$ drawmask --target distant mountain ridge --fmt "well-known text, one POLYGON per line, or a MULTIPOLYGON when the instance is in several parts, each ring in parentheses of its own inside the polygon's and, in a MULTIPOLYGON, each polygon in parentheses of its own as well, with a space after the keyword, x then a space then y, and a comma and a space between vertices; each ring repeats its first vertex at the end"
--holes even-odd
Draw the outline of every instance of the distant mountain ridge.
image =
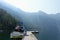
POLYGON ((57 16, 60 15, 60 14, 59 14, 54 15, 56 14, 51 15, 53 14, 46 14, 45 12, 41 11, 35 13, 31 13, 25 12, 17 8, 12 6, 12 5, 7 4, 3 3, 5 4, 1 4, 0 8, 2 8, 8 12, 14 17, 17 19, 18 19, 23 22, 25 27, 26 27, 27 30, 35 30, 40 31, 38 32, 40 33, 35 36, 39 39, 37 40, 60 40, 60 29, 59 31, 60 27, 60 22, 57 22, 59 20, 60 21, 59 17, 60 17, 60 16, 57 16))

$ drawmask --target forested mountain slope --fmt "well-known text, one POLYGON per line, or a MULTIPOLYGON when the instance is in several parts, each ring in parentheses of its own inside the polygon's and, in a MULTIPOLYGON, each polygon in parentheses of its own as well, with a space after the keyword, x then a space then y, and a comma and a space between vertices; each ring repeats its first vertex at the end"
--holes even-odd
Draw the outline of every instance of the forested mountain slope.
POLYGON ((9 39, 10 32, 12 32, 17 24, 18 20, 17 20, 13 17, 6 11, 5 10, 0 8, 0 40, 9 40, 9 39))
MULTIPOLYGON (((58 17, 58 15, 57 15, 57 18, 55 14, 52 15, 52 14, 51 15, 50 14, 48 15, 48 14, 46 14, 45 12, 42 11, 39 11, 39 12, 33 12, 34 13, 24 12, 24 11, 22 11, 20 9, 17 8, 12 6, 12 5, 9 5, 7 4, 7 5, 5 5, 3 4, 1 5, 1 8, 5 9, 8 12, 8 14, 10 14, 17 19, 21 20, 24 24, 25 27, 26 27, 26 30, 30 30, 30 31, 32 30, 35 31, 35 30, 39 31, 39 34, 36 35, 37 38, 38 38, 38 40, 60 40, 60 30, 59 29, 60 29, 60 22, 59 21, 60 21, 59 17, 58 17), (57 19, 59 19, 59 21, 57 19)), ((10 26, 12 25, 9 24, 10 26)), ((5 12, 4 13, 5 13, 5 12)), ((60 15, 60 14, 59 14, 60 15)), ((2 22, 2 21, 1 22, 2 22)), ((10 23, 10 22, 9 22, 10 23)), ((4 27, 5 27, 5 26, 4 27)))

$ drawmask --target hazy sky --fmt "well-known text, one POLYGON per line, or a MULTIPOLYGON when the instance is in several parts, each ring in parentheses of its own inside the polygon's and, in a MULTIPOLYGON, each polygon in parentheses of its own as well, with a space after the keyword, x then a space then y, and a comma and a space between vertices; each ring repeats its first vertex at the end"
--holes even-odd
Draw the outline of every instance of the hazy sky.
POLYGON ((17 7, 23 10, 23 11, 30 12, 35 12, 41 10, 49 14, 53 14, 52 13, 54 14, 59 12, 60 14, 60 0, 4 0, 4 2, 8 3, 17 7))

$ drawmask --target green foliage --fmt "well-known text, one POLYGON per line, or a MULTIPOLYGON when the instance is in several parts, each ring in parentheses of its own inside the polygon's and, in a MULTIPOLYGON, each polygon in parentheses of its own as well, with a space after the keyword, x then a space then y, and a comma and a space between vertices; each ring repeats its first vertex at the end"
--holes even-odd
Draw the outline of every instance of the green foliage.
POLYGON ((0 9, 0 30, 3 30, 3 32, 0 32, 0 40, 9 40, 9 38, 10 36, 9 37, 10 34, 14 29, 17 24, 18 20, 17 20, 13 17, 6 11, 2 9, 0 9))

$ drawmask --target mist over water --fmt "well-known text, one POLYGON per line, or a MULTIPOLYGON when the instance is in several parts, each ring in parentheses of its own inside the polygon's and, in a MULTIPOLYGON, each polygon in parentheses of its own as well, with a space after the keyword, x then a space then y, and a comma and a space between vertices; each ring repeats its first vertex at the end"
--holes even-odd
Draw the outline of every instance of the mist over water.
POLYGON ((42 11, 30 13, 29 12, 25 12, 21 10, 20 9, 13 6, 7 4, 5 5, 6 4, 1 4, 0 7, 1 8, 5 10, 10 14, 17 19, 18 19, 23 22, 26 29, 28 32, 28 30, 33 31, 39 31, 39 34, 35 34, 35 36, 36 36, 38 40, 60 40, 60 18, 59 20, 60 16, 60 13, 54 14, 46 14, 46 13, 42 11))

